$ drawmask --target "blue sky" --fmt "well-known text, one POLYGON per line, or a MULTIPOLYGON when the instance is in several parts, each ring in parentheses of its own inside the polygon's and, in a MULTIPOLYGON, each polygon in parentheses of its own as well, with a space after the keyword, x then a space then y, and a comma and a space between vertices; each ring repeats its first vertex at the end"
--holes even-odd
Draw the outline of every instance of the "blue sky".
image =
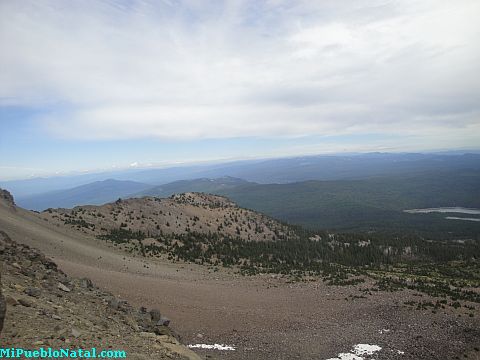
POLYGON ((173 163, 340 152, 401 151, 421 151, 455 149, 478 149, 480 142, 480 39, 480 3, 474 0, 446 1, 350 1, 326 2, 273 0, 265 1, 71 1, 7 1, 0 3, 0 170, 0 180, 134 166, 164 166, 173 163))

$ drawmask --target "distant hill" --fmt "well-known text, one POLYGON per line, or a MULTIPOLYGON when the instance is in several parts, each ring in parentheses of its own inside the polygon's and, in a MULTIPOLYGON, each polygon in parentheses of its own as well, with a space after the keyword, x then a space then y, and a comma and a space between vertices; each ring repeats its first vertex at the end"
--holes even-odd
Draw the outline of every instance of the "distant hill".
POLYGON ((152 196, 164 198, 176 194, 188 192, 200 192, 213 194, 226 192, 227 191, 241 186, 252 185, 255 184, 241 179, 227 176, 215 179, 204 178, 191 180, 185 180, 177 181, 163 185, 148 188, 148 189, 134 195, 135 197, 148 196, 152 196))
POLYGON ((71 208, 75 206, 84 204, 99 205, 142 191, 152 186, 132 181, 123 181, 108 179, 103 181, 99 181, 69 189, 56 191, 35 195, 16 198, 17 204, 24 208, 34 210, 43 210, 47 208, 71 208))

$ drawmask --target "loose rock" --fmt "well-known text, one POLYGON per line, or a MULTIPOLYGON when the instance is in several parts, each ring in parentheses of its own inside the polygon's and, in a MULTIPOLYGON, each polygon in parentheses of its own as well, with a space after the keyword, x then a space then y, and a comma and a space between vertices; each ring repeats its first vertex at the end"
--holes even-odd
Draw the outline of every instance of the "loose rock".
POLYGON ((59 283, 57 284, 57 288, 65 292, 70 292, 71 290, 71 289, 64 285, 65 284, 59 283))
POLYGON ((93 283, 90 279, 86 278, 82 278, 81 280, 80 278, 80 283, 83 288, 85 288, 90 289, 94 287, 93 284, 93 283))
POLYGON ((170 322, 170 321, 171 320, 166 317, 161 317, 156 324, 158 326, 169 326, 170 322))
POLYGON ((74 336, 76 338, 80 337, 82 334, 83 333, 79 330, 75 328, 72 328, 71 332, 72 336, 74 336))
POLYGON ((22 298, 21 297, 18 301, 19 304, 25 307, 32 307, 32 302, 26 299, 22 298))
POLYGON ((15 306, 19 305, 19 302, 14 298, 10 296, 6 296, 5 299, 7 305, 11 306, 15 306))
POLYGON ((29 288, 25 289, 25 294, 36 298, 40 297, 41 293, 40 289, 35 287, 27 287, 29 288))
POLYGON ((152 322, 157 323, 161 318, 161 314, 159 310, 157 309, 152 309, 151 311, 150 309, 150 314, 152 322))

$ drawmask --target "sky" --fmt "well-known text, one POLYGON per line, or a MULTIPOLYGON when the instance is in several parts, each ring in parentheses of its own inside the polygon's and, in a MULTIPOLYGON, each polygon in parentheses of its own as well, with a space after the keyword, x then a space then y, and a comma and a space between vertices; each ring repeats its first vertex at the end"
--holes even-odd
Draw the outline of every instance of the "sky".
POLYGON ((0 180, 118 168, 160 166, 192 162, 330 153, 384 151, 388 152, 478 149, 480 142, 480 6, 479 0, 319 1, 304 0, 186 1, 98 1, 1 0, 0 8, 0 180))

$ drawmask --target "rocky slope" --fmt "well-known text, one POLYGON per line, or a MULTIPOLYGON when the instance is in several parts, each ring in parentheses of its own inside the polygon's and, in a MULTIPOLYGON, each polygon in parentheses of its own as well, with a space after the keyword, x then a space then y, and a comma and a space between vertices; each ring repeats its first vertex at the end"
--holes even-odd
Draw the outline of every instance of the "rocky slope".
POLYGON ((2 205, 10 208, 13 209, 15 208, 15 204, 13 196, 6 190, 0 189, 0 205, 2 205))
POLYGON ((164 234, 184 234, 188 232, 206 233, 217 233, 221 235, 235 237, 250 241, 275 240, 291 236, 295 236, 290 228, 260 213, 240 208, 234 203, 224 197, 197 193, 185 193, 172 196, 166 199, 151 197, 137 198, 122 200, 100 206, 83 206, 70 209, 47 209, 39 215, 47 221, 61 227, 65 225, 89 235, 100 235, 114 229, 123 229, 135 232, 140 231, 152 237, 164 234))
MULTIPOLYGON (((121 350, 126 352, 128 359, 200 359, 196 354, 181 344, 178 338, 169 327, 169 320, 161 315, 159 310, 143 308, 134 309, 127 301, 120 299, 105 291, 96 287, 88 278, 79 279, 71 278, 57 268, 56 264, 47 258, 38 250, 12 241, 5 232, 0 231, 0 258, 3 264, 2 284, 7 310, 0 342, 3 347, 21 347, 29 349, 49 348, 55 349, 64 348, 90 348, 95 347, 99 350, 121 350)), ((0 301, 0 327, 2 324, 2 303, 0 301)))
POLYGON ((3 295, 2 291, 1 272, 0 273, 0 333, 2 332, 3 326, 6 310, 6 305, 5 298, 3 295))

